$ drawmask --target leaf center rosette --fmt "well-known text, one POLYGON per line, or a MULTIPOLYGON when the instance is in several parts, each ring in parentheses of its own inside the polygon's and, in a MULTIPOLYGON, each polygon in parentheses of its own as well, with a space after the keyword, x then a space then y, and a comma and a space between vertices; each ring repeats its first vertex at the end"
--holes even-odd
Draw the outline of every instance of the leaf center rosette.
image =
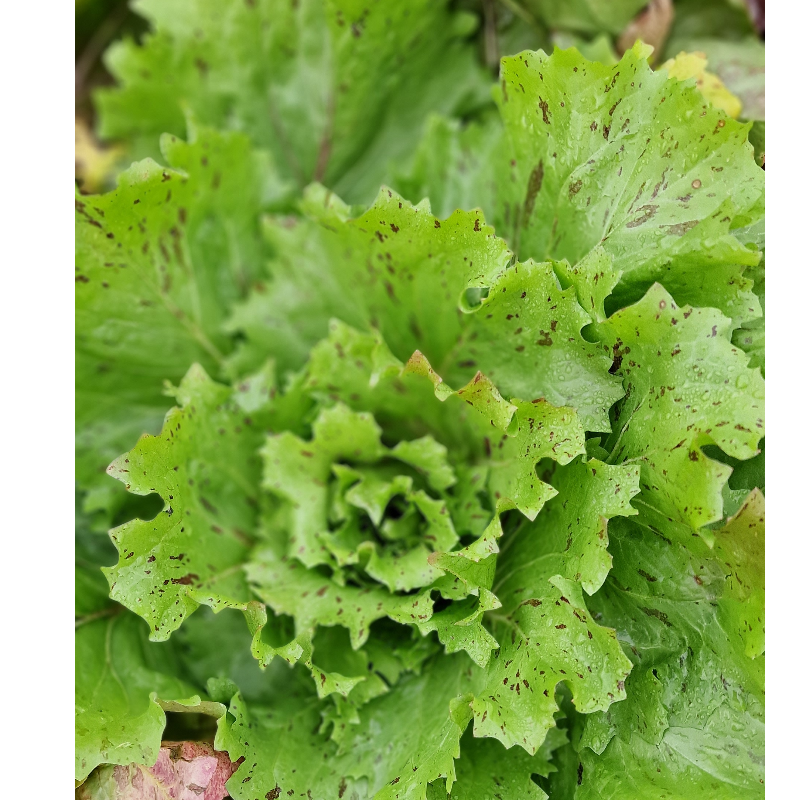
MULTIPOLYGON (((365 334, 333 321, 330 335, 315 348, 300 380, 303 395, 312 401, 310 430, 304 435, 293 430, 269 434, 261 451, 264 467, 263 487, 274 510, 264 517, 263 547, 257 550, 246 571, 256 594, 275 611, 293 616, 296 633, 322 625, 347 627, 352 647, 358 650, 367 640, 371 623, 383 617, 411 626, 426 636, 435 630, 448 653, 464 649, 482 667, 498 643, 482 624, 483 613, 501 606, 491 589, 502 526, 490 485, 491 436, 497 439, 494 422, 484 415, 493 403, 507 426, 512 408, 480 374, 464 393, 472 403, 441 403, 451 394, 419 352, 405 365, 395 359, 377 334, 365 334), (470 565, 466 570, 448 562, 448 557, 470 565)), ((576 428, 576 443, 583 436, 576 428)))
POLYGON ((315 346, 305 367, 278 392, 270 364, 233 387, 220 387, 195 368, 176 391, 181 407, 170 413, 161 436, 146 438, 109 468, 135 492, 158 491, 170 504, 153 522, 135 521, 113 532, 122 558, 110 572, 113 593, 150 621, 153 638, 164 638, 200 605, 242 609, 252 634, 252 653, 264 667, 276 657, 309 669, 320 697, 333 697, 322 713, 341 745, 363 728, 364 712, 383 713, 371 701, 390 693, 425 662, 437 662, 456 682, 435 699, 457 704, 442 707, 442 735, 457 741, 472 718, 475 736, 489 736, 534 753, 554 724, 557 684, 568 682, 578 711, 589 714, 624 696, 624 680, 631 666, 612 631, 594 622, 584 606, 583 592, 596 592, 610 568, 605 524, 610 517, 635 513, 629 502, 638 489, 638 467, 605 465, 596 439, 587 444, 580 415, 570 407, 505 398, 481 371, 459 390, 450 389, 419 350, 404 363, 395 358, 378 332, 365 333, 333 320, 328 336, 315 346))
POLYGON ((291 554, 309 566, 328 565, 336 582, 362 587, 377 583, 402 593, 429 586, 445 574, 429 562, 435 552, 452 550, 459 540, 447 503, 446 490, 456 483, 456 475, 447 460, 445 448, 430 436, 404 441, 388 449, 381 443, 381 430, 370 414, 354 412, 341 404, 321 412, 314 425, 314 439, 310 443, 291 434, 272 436, 262 452, 265 463, 265 487, 304 508, 295 514, 289 544, 291 554), (296 480, 289 489, 284 488, 287 461, 296 467, 296 480))

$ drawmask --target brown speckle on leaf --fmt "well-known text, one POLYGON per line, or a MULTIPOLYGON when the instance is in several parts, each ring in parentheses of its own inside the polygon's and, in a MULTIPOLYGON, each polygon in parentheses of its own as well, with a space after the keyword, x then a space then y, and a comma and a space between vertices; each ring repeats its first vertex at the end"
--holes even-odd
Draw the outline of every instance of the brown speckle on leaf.
POLYGON ((526 226, 535 207, 536 200, 542 186, 544 169, 542 159, 540 159, 537 165, 532 171, 529 177, 524 206, 523 221, 526 226))
POLYGON ((539 96, 539 107, 542 113, 543 120, 545 124, 550 125, 549 108, 548 103, 539 96))

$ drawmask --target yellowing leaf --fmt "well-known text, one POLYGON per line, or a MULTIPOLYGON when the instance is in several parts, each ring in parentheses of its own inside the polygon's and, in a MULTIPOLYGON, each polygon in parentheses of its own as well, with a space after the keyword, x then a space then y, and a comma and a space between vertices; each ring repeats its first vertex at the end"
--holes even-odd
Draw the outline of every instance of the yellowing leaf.
POLYGON ((682 81, 694 78, 698 89, 705 99, 714 107, 724 111, 732 118, 738 118, 742 110, 742 104, 738 97, 728 90, 720 78, 716 75, 706 70, 708 60, 703 53, 699 52, 686 53, 682 52, 660 65, 660 69, 667 70, 669 77, 682 81))
POLYGON ((75 118, 75 171, 76 179, 82 191, 86 193, 94 193, 109 188, 108 184, 114 170, 119 164, 126 151, 124 146, 118 145, 103 147, 97 142, 86 122, 80 117, 75 118))

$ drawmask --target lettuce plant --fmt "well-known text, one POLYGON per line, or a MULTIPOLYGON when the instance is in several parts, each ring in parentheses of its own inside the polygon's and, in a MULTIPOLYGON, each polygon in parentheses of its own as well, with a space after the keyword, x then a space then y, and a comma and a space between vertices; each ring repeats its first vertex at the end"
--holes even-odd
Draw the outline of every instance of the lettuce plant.
POLYGON ((694 86, 651 69, 639 43, 613 67, 587 61, 576 51, 524 52, 503 60, 494 96, 498 110, 465 127, 450 119, 460 95, 443 104, 435 79, 417 104, 402 94, 403 82, 432 68, 428 36, 443 42, 437 79, 470 59, 463 18, 430 3, 409 14, 336 3, 272 15, 269 3, 230 4, 216 33, 220 3, 141 4, 157 17, 157 32, 141 46, 121 45, 110 57, 123 85, 100 98, 106 131, 147 138, 160 131, 164 167, 148 158, 129 167, 109 195, 77 197, 78 549, 77 780, 103 764, 155 764, 166 718, 200 713, 237 768, 226 785, 233 798, 453 798, 754 797, 764 793, 763 263, 763 179, 744 125, 707 105, 694 86), (325 85, 338 92, 334 126, 320 125, 325 85), (112 558, 94 530, 111 524, 112 558), (378 197, 367 207, 354 206, 369 186, 378 197), (389 173, 400 190, 376 184, 389 173), (291 159, 280 130, 291 128, 291 159))

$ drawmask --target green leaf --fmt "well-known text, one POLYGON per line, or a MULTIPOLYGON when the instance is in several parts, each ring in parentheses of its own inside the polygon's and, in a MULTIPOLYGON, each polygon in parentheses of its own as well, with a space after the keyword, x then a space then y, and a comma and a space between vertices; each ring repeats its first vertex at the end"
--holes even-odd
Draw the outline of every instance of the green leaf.
MULTIPOLYGON (((758 602, 763 599, 758 587, 747 575, 759 572, 759 549, 763 544, 763 524, 756 499, 750 498, 744 511, 730 523, 723 541, 711 549, 696 536, 685 543, 667 539, 657 532, 643 526, 634 518, 613 520, 610 532, 614 568, 603 589, 591 598, 590 605, 601 621, 617 627, 621 639, 630 645, 630 652, 637 663, 654 664, 688 652, 687 646, 698 652, 702 649, 706 657, 728 662, 722 671, 727 683, 735 682, 751 694, 763 694, 763 656, 758 655, 763 648, 754 645, 759 638, 757 628, 750 643, 732 628, 730 612, 737 603, 739 611, 753 622, 757 622, 758 602), (742 555, 749 548, 756 556, 748 571, 742 568, 742 555), (738 571, 742 573, 744 585, 734 590, 730 581, 738 571)), ((733 697, 720 679, 707 689, 709 694, 733 697)), ((694 709, 694 713, 710 714, 712 703, 694 709)), ((703 691, 698 682, 695 691, 703 691)), ((701 680, 699 672, 693 679, 701 680)))
POLYGON ((495 280, 479 309, 469 317, 462 338, 464 344, 456 349, 452 358, 460 368, 451 372, 456 382, 469 380, 468 365, 479 365, 486 375, 509 395, 533 399, 542 397, 557 406, 570 406, 576 409, 586 430, 609 431, 608 409, 623 395, 621 384, 608 371, 610 364, 597 346, 582 339, 581 330, 591 320, 578 303, 574 287, 561 291, 552 265, 528 261, 516 265, 495 280))
POLYGON ((477 598, 469 598, 461 602, 455 602, 442 611, 433 614, 431 618, 420 625, 420 630, 425 634, 435 630, 445 653, 449 654, 464 650, 479 667, 486 667, 492 652, 498 648, 498 642, 483 625, 483 616, 486 611, 499 606, 495 596, 483 589, 477 598))
MULTIPOLYGON (((497 643, 482 626, 483 612, 498 606, 490 590, 501 527, 497 517, 475 543, 451 553, 459 539, 449 515, 447 497, 435 499, 419 489, 412 491, 412 477, 394 472, 387 462, 388 458, 411 462, 411 449, 435 455, 437 469, 423 472, 430 478, 444 471, 447 485, 455 478, 445 459, 445 450, 429 436, 385 448, 372 415, 354 412, 338 402, 320 411, 310 441, 285 433, 269 438, 265 450, 265 486, 288 502, 290 525, 286 550, 266 550, 258 566, 248 568, 249 579, 257 584, 257 592, 276 612, 293 614, 300 629, 340 623, 349 629, 354 648, 365 642, 370 622, 386 614, 401 622, 415 622, 424 634, 435 629, 447 653, 464 648, 482 666, 497 643), (448 584, 434 583, 444 570, 458 578, 451 599, 463 600, 466 592, 477 598, 455 604, 432 617, 429 593, 411 595, 400 611, 396 598, 367 585, 359 592, 345 584, 345 573, 334 572, 333 578, 304 570, 284 557, 297 558, 308 568, 323 564, 352 571, 359 563, 367 575, 396 591, 430 586, 443 591, 448 584), (418 511, 407 510, 397 523, 383 519, 390 498, 402 497, 418 511), (411 530, 425 519, 424 542, 409 537, 411 530), (402 540, 406 547, 394 549, 380 544, 381 539, 402 540), (331 470, 336 476, 333 504, 329 501, 328 486, 331 470), (348 506, 365 512, 370 524, 360 523, 348 506), (326 596, 333 591, 339 603, 332 606, 326 596), (345 520, 337 530, 331 527, 337 520, 345 520), (356 462, 354 467, 335 462, 356 462)), ((374 352, 382 346, 378 334, 360 334, 337 322, 328 339, 315 348, 307 379, 310 386, 327 385, 331 360, 336 367, 336 397, 340 384, 355 389, 346 376, 355 376, 358 403, 380 409, 382 380, 401 381, 420 375, 433 383, 435 395, 444 402, 452 397, 464 401, 482 433, 490 493, 498 511, 518 507, 532 518, 555 491, 538 477, 535 466, 544 457, 566 463, 583 450, 583 432, 572 409, 555 409, 546 402, 510 404, 502 398, 494 385, 481 374, 456 393, 444 384, 421 353, 415 353, 404 368, 392 361, 383 377, 374 372, 374 352), (371 371, 377 380, 371 388, 366 382, 371 371), (368 399, 374 387, 377 396, 374 404, 368 399)))
POLYGON ((434 490, 442 491, 454 485, 457 481, 453 468, 448 461, 446 448, 428 435, 419 439, 399 442, 392 450, 393 457, 415 468, 423 474, 429 484, 434 490))
POLYGON ((517 528, 504 547, 494 588, 504 605, 513 607, 530 596, 531 590, 557 574, 580 583, 588 594, 593 594, 602 586, 611 567, 611 558, 607 551, 608 541, 608 521, 619 515, 627 516, 637 513, 629 502, 639 491, 639 468, 635 465, 611 466, 592 458, 575 460, 566 466, 556 468, 550 481, 558 495, 548 501, 533 521, 517 528))
MULTIPOLYGON (((619 61, 619 54, 616 44, 608 33, 600 33, 590 39, 580 34, 567 33, 563 31, 553 31, 552 38, 552 44, 564 50, 574 46, 589 61, 602 63, 609 66, 614 65, 619 61)), ((508 55, 518 52, 522 49, 535 49, 527 43, 515 50, 507 50, 508 55)), ((624 36, 626 31, 622 31, 624 36)))
MULTIPOLYGON (((134 154, 152 154, 159 134, 166 168, 146 159, 123 174, 115 192, 77 201, 78 515, 76 535, 77 773, 80 780, 97 764, 153 763, 168 711, 219 719, 216 744, 242 763, 228 787, 234 799, 473 800, 492 798, 748 798, 764 794, 764 173, 753 156, 754 130, 708 107, 693 83, 650 70, 648 45, 638 44, 618 61, 611 42, 637 12, 632 0, 486 3, 481 37, 474 36, 474 18, 449 2, 366 0, 136 0, 154 28, 139 43, 119 43, 107 55, 117 85, 99 92, 99 126, 134 154), (489 63, 514 40, 551 46, 571 39, 602 63, 591 63, 574 49, 505 58, 492 110, 476 52, 483 45, 489 63), (393 172, 402 179, 364 207, 393 172)), ((749 116, 756 117, 763 71, 746 14, 723 0, 704 0, 701 8, 678 2, 670 43, 714 38, 709 67, 741 86, 749 116)))
POLYGON ((349 208, 317 184, 307 190, 303 204, 304 219, 267 220, 266 235, 277 255, 270 265, 272 279, 266 293, 254 296, 234 312, 230 327, 244 332, 262 360, 265 354, 274 355, 280 368, 300 366, 315 343, 326 336, 329 320, 334 317, 365 332, 372 326, 379 329, 392 353, 403 361, 419 348, 436 364, 451 351, 461 334, 462 296, 467 289, 487 286, 506 266, 511 254, 492 228, 486 226, 481 212, 457 212, 445 221, 433 217, 426 203, 414 206, 384 186, 368 212, 351 219, 349 208))
POLYGON ((493 121, 463 131, 443 122, 433 125, 418 154, 413 173, 401 184, 408 197, 431 196, 436 213, 447 213, 451 208, 479 206, 520 259, 565 259, 575 270, 569 280, 582 295, 597 273, 597 248, 607 253, 620 280, 605 307, 610 312, 639 299, 655 280, 661 283, 683 304, 718 307, 738 324, 760 314, 743 268, 757 263, 758 255, 744 247, 731 235, 736 228, 763 217, 764 173, 754 163, 746 143, 749 128, 704 105, 703 98, 691 84, 668 79, 664 72, 653 72, 647 64, 648 47, 637 44, 613 67, 587 61, 575 50, 555 50, 552 56, 528 51, 502 61, 500 86, 495 93, 504 130, 493 121), (450 186, 440 185, 460 173, 450 186))
POLYGON ((294 686, 298 681, 286 680, 283 693, 270 706, 249 708, 238 693, 232 698, 226 718, 221 721, 214 743, 215 749, 227 751, 232 761, 245 759, 225 786, 235 800, 261 800, 265 797, 276 798, 280 795, 308 795, 321 798, 340 797, 346 800, 359 800, 363 795, 363 786, 350 779, 336 758, 336 745, 317 730, 320 717, 320 702, 294 686))
POLYGON ((134 520, 113 530, 111 535, 120 555, 117 566, 105 570, 111 584, 111 596, 147 620, 154 641, 165 640, 202 601, 218 606, 232 605, 240 607, 250 599, 241 566, 254 535, 260 466, 256 452, 260 436, 252 427, 230 388, 212 382, 199 365, 192 368, 175 393, 180 406, 169 413, 160 436, 142 438, 134 449, 120 457, 108 468, 112 476, 124 482, 128 490, 137 494, 159 493, 166 505, 153 521, 134 520))
MULTIPOLYGON (((261 604, 253 602, 244 609, 245 620, 252 635, 251 652, 262 669, 268 667, 278 656, 291 666, 300 663, 309 670, 316 686, 318 697, 323 698, 334 693, 340 694, 346 697, 356 687, 370 677, 365 670, 360 670, 358 674, 342 675, 333 667, 327 671, 319 667, 315 662, 314 655, 316 644, 313 640, 315 631, 311 627, 303 628, 296 626, 292 636, 286 624, 288 617, 268 619, 265 607, 261 604)), ((352 658, 348 666, 352 666, 352 658)), ((381 689, 383 684, 379 681, 381 689)))
POLYGON ((477 678, 477 670, 465 656, 439 656, 427 663, 420 675, 408 675, 401 678, 391 692, 367 705, 361 712, 361 724, 348 730, 340 750, 342 763, 352 775, 365 776, 369 779, 370 796, 380 800, 425 800, 427 783, 445 777, 448 791, 452 788, 457 768, 452 761, 460 756, 459 740, 470 719, 470 711, 461 696, 469 694, 472 684, 477 678))
POLYGON ((544 458, 550 458, 561 464, 566 464, 585 450, 580 424, 574 411, 568 408, 555 408, 544 402, 519 404, 515 418, 518 429, 517 434, 502 438, 492 449, 493 464, 489 478, 489 490, 499 499, 497 506, 498 512, 515 507, 530 519, 534 518, 546 501, 555 494, 553 488, 539 479, 535 469, 536 463, 544 458))
POLYGON ((230 339, 220 328, 232 303, 263 277, 264 246, 256 224, 267 192, 276 185, 272 164, 266 154, 253 151, 242 134, 220 134, 201 128, 192 128, 188 144, 166 135, 161 144, 168 168, 146 159, 119 175, 119 188, 105 195, 76 197, 76 410, 78 481, 103 493, 105 467, 144 432, 156 433, 170 404, 163 394, 164 380, 179 381, 193 362, 201 363, 212 375, 219 376, 230 339))
POLYGON ((108 595, 108 582, 102 571, 102 566, 108 566, 116 562, 118 554, 106 530, 96 531, 90 526, 97 521, 97 516, 88 514, 81 506, 82 493, 76 491, 74 552, 75 570, 75 618, 77 622, 91 616, 115 613, 119 609, 108 595))
MULTIPOLYGON (((399 676, 409 668, 397 655, 398 648, 410 646, 414 632, 407 629, 396 630, 399 626, 387 621, 378 625, 383 635, 379 640, 373 641, 357 650, 351 649, 348 632, 340 626, 319 629, 314 638, 315 660, 325 672, 329 681, 331 675, 352 675, 353 687, 346 691, 327 689, 327 693, 331 693, 338 718, 327 709, 324 717, 334 725, 330 735, 337 742, 339 738, 339 730, 335 725, 359 723, 358 709, 364 704, 386 693, 399 676), (403 636, 408 631, 412 636, 403 636), (389 625, 393 630, 387 632, 389 625)), ((318 696, 324 696, 319 687, 318 683, 318 696)), ((312 668, 312 676, 317 677, 312 668)))
POLYGON ((662 703, 663 687, 658 678, 658 671, 637 668, 633 670, 627 681, 628 698, 605 714, 601 713, 593 714, 588 717, 580 741, 580 746, 589 748, 599 755, 603 753, 614 736, 618 736, 629 744, 634 733, 650 745, 658 745, 669 726, 669 715, 662 703))
POLYGON ((76 780, 81 781, 98 765, 103 763, 122 764, 140 763, 151 767, 156 761, 165 724, 164 710, 157 700, 185 700, 187 704, 196 705, 201 702, 193 686, 180 679, 174 655, 169 649, 148 643, 143 623, 133 615, 125 612, 116 615, 87 622, 76 629, 75 653, 76 667, 76 767, 76 780))
POLYGON ((566 29, 588 34, 603 32, 614 34, 620 33, 642 8, 640 0, 611 0, 603 3, 598 0, 541 0, 536 5, 537 13, 550 29, 566 29))
POLYGON ((517 408, 515 404, 506 400, 495 385, 479 371, 468 384, 457 390, 452 390, 434 370, 426 356, 418 350, 409 358, 400 375, 417 375, 426 379, 433 385, 436 398, 443 402, 454 396, 478 412, 471 417, 479 419, 490 432, 493 427, 498 431, 506 431, 511 427, 517 408))
POLYGON ((436 552, 429 556, 428 563, 456 577, 456 590, 451 598, 445 591, 443 581, 439 582, 438 587, 443 596, 449 599, 462 600, 457 590, 464 589, 472 596, 461 602, 455 602, 445 609, 434 614, 431 619, 421 625, 420 630, 425 634, 434 629, 447 654, 464 649, 479 666, 486 667, 491 652, 498 647, 497 641, 482 625, 484 613, 499 607, 500 603, 490 590, 493 584, 499 547, 497 541, 503 533, 499 515, 495 515, 481 536, 471 544, 454 552, 436 552))
MULTIPOLYGON (((492 172, 484 168, 505 145, 506 135, 501 116, 493 108, 491 113, 486 113, 477 119, 466 122, 436 114, 430 115, 413 157, 407 164, 399 165, 390 183, 403 197, 428 198, 435 213, 447 217, 459 208, 481 207, 490 215, 494 213, 496 206, 494 199, 498 189, 492 172)), ((502 223, 503 217, 492 224, 502 223)))
MULTIPOLYGON (((377 331, 361 332, 335 319, 331 319, 328 334, 313 347, 306 365, 298 379, 303 391, 322 406, 344 402, 355 411, 368 411, 376 417, 387 439, 399 443, 408 438, 410 433, 416 438, 431 435, 448 449, 448 453, 461 453, 480 448, 480 443, 463 427, 461 418, 450 408, 445 408, 433 394, 427 380, 414 379, 403 369, 403 365, 391 352, 377 331)), ((467 408, 461 410, 465 417, 467 408)))
MULTIPOLYGON (((592 459, 588 464, 577 461, 556 470, 554 484, 561 494, 548 502, 532 524, 524 522, 511 535, 500 555, 497 577, 490 586, 504 604, 502 610, 490 613, 490 628, 501 646, 489 663, 485 687, 473 702, 476 736, 495 736, 507 746, 518 744, 533 753, 541 744, 556 712, 555 688, 562 679, 570 683, 579 711, 624 697, 621 686, 630 666, 615 640, 613 631, 595 625, 585 611, 579 586, 560 577, 577 563, 582 565, 581 554, 591 560, 597 531, 605 534, 605 516, 635 513, 629 505, 630 497, 638 491, 638 470, 630 467, 611 467, 592 459), (599 677, 592 672, 601 663, 605 665, 599 677)), ((598 573, 586 577, 600 587, 611 562, 603 547, 598 573)), ((458 553, 438 557, 434 563, 444 567, 456 560, 458 553)), ((480 539, 475 545, 485 546, 480 539)))
MULTIPOLYGON (((748 264, 752 254, 744 253, 729 236, 731 220, 763 202, 763 176, 743 148, 748 129, 705 105, 697 90, 649 69, 643 47, 633 47, 614 68, 586 62, 576 51, 556 51, 549 57, 526 53, 504 62, 498 101, 508 134, 510 157, 515 160, 513 192, 518 222, 512 224, 514 249, 524 256, 565 258, 574 265, 600 243, 622 274, 614 305, 637 299, 657 279, 684 302, 705 305, 703 287, 697 285, 699 267, 720 273, 709 291, 719 304, 727 288, 721 277, 738 274, 728 263, 748 264)), ((751 298, 740 286, 729 302, 740 318, 750 313, 751 298)))
POLYGON ((312 440, 308 441, 288 432, 269 437, 261 452, 264 463, 263 487, 289 502, 292 516, 289 556, 300 559, 307 567, 333 562, 320 540, 320 536, 327 529, 326 518, 327 494, 326 482, 335 461, 354 459, 367 464, 377 462, 385 451, 380 439, 380 430, 371 415, 365 413, 357 414, 342 404, 323 411, 314 423, 312 440))
POLYGON ((627 796, 693 798, 704 792, 727 799, 763 796, 764 764, 764 659, 760 654, 758 620, 763 620, 763 596, 756 576, 762 576, 763 519, 755 493, 736 518, 729 522, 713 552, 697 537, 684 543, 671 540, 630 520, 613 521, 610 547, 615 560, 610 579, 591 601, 593 614, 605 624, 615 625, 636 666, 628 684, 628 699, 588 723, 580 752, 578 798, 623 797, 627 796), (752 639, 740 632, 745 619, 753 626, 752 639), (741 572, 742 585, 734 577, 741 572))
POLYGON ((471 592, 476 594, 483 590, 487 591, 492 588, 495 572, 496 556, 499 551, 497 540, 504 534, 499 515, 495 515, 480 538, 460 550, 452 552, 437 552, 430 559, 432 563, 459 578, 471 592))
MULTIPOLYGON (((759 739, 763 739, 763 724, 748 715, 742 723, 738 718, 737 743, 731 742, 731 726, 734 722, 726 712, 717 710, 709 721, 705 730, 672 728, 665 735, 660 746, 654 747, 634 733, 628 746, 617 737, 600 757, 589 751, 579 754, 578 770, 582 781, 575 796, 577 800, 630 797, 632 793, 646 800, 654 800, 666 796, 680 800, 694 798, 704 794, 729 800, 763 797, 763 767, 757 764, 763 757, 763 744, 759 749, 759 739), (744 746, 750 753, 742 752, 744 746)), ((674 682, 663 691, 679 690, 674 682)))
MULTIPOLYGON (((536 758, 517 747, 506 750, 500 743, 490 739, 477 739, 468 735, 464 738, 459 759, 456 763, 456 778, 449 796, 453 800, 472 800, 476 798, 511 797, 521 800, 547 800, 547 795, 533 780, 533 773, 538 773, 536 758)), ((428 788, 427 800, 433 800, 436 783, 428 788)), ((440 795, 443 799, 448 797, 442 785, 440 795)))
POLYGON ((680 0, 677 6, 668 46, 668 53, 678 52, 682 49, 686 49, 681 43, 694 38, 713 38, 723 41, 742 41, 754 34, 754 24, 746 6, 735 5, 725 0, 705 0, 701 3, 686 2, 680 0))
MULTIPOLYGON (((371 568, 379 569, 374 543, 357 534, 349 546, 344 540, 348 526, 332 539, 328 531, 327 512, 328 499, 326 482, 332 469, 340 479, 346 475, 348 488, 339 501, 367 512, 373 526, 380 527, 389 499, 400 494, 414 504, 428 525, 424 537, 433 548, 448 550, 458 541, 444 501, 431 498, 422 490, 412 490, 413 480, 409 475, 392 473, 389 466, 353 469, 334 462, 353 461, 368 465, 392 458, 407 463, 422 460, 422 475, 432 475, 439 486, 443 475, 449 484, 454 477, 446 459, 446 450, 429 438, 402 442, 392 449, 385 448, 380 440, 381 432, 370 413, 355 413, 341 404, 322 410, 314 423, 312 441, 307 441, 287 432, 270 437, 262 450, 265 466, 263 486, 290 503, 292 518, 288 554, 310 567, 325 563, 353 563, 358 560, 353 551, 371 552, 371 568)), ((392 587, 391 578, 384 576, 392 587)))
POLYGON ((765 597, 765 498, 759 489, 754 489, 736 514, 728 520, 725 526, 715 532, 715 555, 726 570, 726 588, 718 602, 722 623, 730 633, 740 641, 744 654, 752 658, 762 655, 765 649, 765 623, 764 619, 765 597))
POLYGON ((103 615, 115 606, 108 596, 108 584, 101 572, 96 566, 88 567, 76 564, 75 571, 75 617, 77 622, 90 617, 103 615))
POLYGON ((572 745, 569 743, 555 750, 553 761, 557 771, 549 777, 548 786, 550 800, 574 800, 578 788, 577 779, 582 780, 583 765, 579 761, 578 755, 572 745))
POLYGON ((459 738, 469 720, 469 713, 454 699, 470 686, 469 662, 460 657, 439 657, 427 666, 424 674, 402 676, 391 693, 368 703, 361 711, 361 723, 349 726, 337 753, 335 744, 317 732, 321 706, 297 680, 286 680, 284 694, 268 707, 247 707, 238 695, 232 699, 229 716, 221 722, 214 747, 227 750, 232 760, 244 757, 244 761, 227 785, 236 800, 260 799, 271 792, 283 794, 312 792, 312 796, 349 798, 378 797, 424 798, 426 784, 442 775, 454 776, 453 758, 459 755, 459 738))
POLYGON ((754 121, 749 133, 749 140, 754 149, 754 158, 757 165, 763 168, 765 167, 765 148, 766 144, 765 137, 765 122, 754 121))
POLYGON ((415 0, 399 9, 390 3, 255 0, 251 3, 216 0, 138 0, 135 9, 152 23, 154 30, 140 46, 127 39, 109 48, 105 61, 118 86, 96 92, 101 136, 133 138, 139 148, 151 149, 161 132, 180 134, 184 131, 183 108, 188 107, 203 124, 244 131, 257 145, 273 151, 285 178, 298 190, 313 180, 323 180, 358 203, 366 201, 379 188, 388 164, 410 152, 428 112, 456 113, 486 99, 488 82, 467 39, 475 26, 471 16, 450 11, 446 3, 415 0))
POLYGON ((620 273, 614 269, 612 259, 602 246, 598 245, 574 266, 565 261, 553 262, 553 268, 561 283, 575 288, 577 299, 590 316, 594 322, 601 322, 606 319, 605 302, 619 281, 620 273))
MULTIPOLYGON (((356 347, 365 358, 377 344, 366 340, 358 344, 340 328, 342 322, 364 333, 375 327, 391 353, 402 360, 421 350, 445 380, 461 385, 480 369, 493 379, 501 393, 576 407, 587 430, 608 431, 608 409, 623 393, 617 379, 607 373, 610 364, 597 345, 584 340, 580 331, 590 320, 578 304, 585 289, 562 291, 550 265, 527 263, 505 270, 510 253, 484 224, 480 212, 455 212, 447 221, 434 218, 425 202, 415 207, 385 188, 368 212, 351 219, 348 208, 318 187, 311 187, 304 203, 305 219, 268 222, 268 236, 278 256, 271 266, 274 277, 266 293, 255 295, 235 310, 230 327, 248 336, 239 360, 248 364, 270 353, 282 368, 295 368, 331 324, 338 331, 341 349, 356 347)), ((348 399, 363 394, 337 363, 338 352, 318 345, 312 351, 310 372, 317 385, 346 388, 348 399)))
POLYGON ((204 686, 210 682, 233 682, 248 702, 265 703, 274 702, 275 695, 280 693, 280 670, 276 667, 265 673, 251 652, 252 637, 243 615, 214 613, 209 607, 202 607, 184 622, 180 629, 173 634, 170 640, 180 661, 181 672, 197 686, 204 686))
POLYGON ((554 750, 563 745, 567 740, 566 730, 554 728, 549 731, 545 742, 533 757, 517 746, 506 750, 498 741, 465 736, 462 741, 461 756, 456 765, 457 779, 449 796, 454 800, 471 800, 478 797, 495 797, 498 791, 504 792, 506 796, 527 800, 546 800, 547 796, 533 780, 534 775, 548 776, 555 768, 551 761, 554 750))
POLYGON ((635 504, 641 513, 648 512, 665 522, 687 525, 690 532, 722 517, 722 491, 732 468, 708 458, 701 448, 714 443, 729 455, 742 460, 756 456, 764 425, 764 381, 759 371, 748 368, 746 354, 730 345, 731 321, 714 309, 679 307, 664 288, 656 284, 639 303, 621 310, 596 328, 605 349, 613 354, 618 371, 622 375, 627 396, 618 407, 611 437, 605 445, 613 463, 640 462, 642 494, 635 504))
POLYGON ((433 608, 428 591, 407 596, 395 595, 382 588, 359 588, 352 586, 341 586, 316 571, 309 570, 283 556, 265 552, 256 555, 246 568, 248 578, 257 594, 278 614, 290 614, 294 619, 298 633, 320 626, 342 625, 349 630, 352 648, 358 648, 368 639, 370 623, 386 616, 404 624, 413 624, 428 619, 433 608))
POLYGON ((456 468, 457 482, 452 489, 453 499, 450 505, 450 513, 457 530, 463 535, 468 534, 477 537, 481 536, 490 522, 491 516, 485 498, 485 490, 488 473, 488 468, 484 465, 473 467, 466 467, 462 465, 456 468))
POLYGON ((734 470, 729 481, 730 490, 749 493, 753 488, 760 488, 763 494, 765 487, 765 440, 761 440, 759 455, 747 461, 734 463, 734 470))
POLYGON ((618 645, 615 631, 597 624, 586 610, 580 586, 559 576, 553 576, 547 585, 534 588, 531 596, 516 607, 504 607, 504 613, 493 617, 493 629, 500 647, 493 655, 488 667, 484 687, 472 702, 475 736, 493 736, 506 746, 519 745, 531 754, 542 744, 549 729, 555 724, 553 716, 557 709, 555 687, 564 680, 570 686, 577 711, 587 713, 607 709, 610 704, 625 697, 624 682, 632 666, 618 645))
POLYGON ((498 512, 516 508, 532 520, 547 500, 555 494, 553 488, 540 479, 536 471, 537 462, 548 457, 564 465, 585 451, 583 428, 576 412, 568 407, 557 408, 542 399, 532 402, 506 401, 492 382, 479 371, 469 384, 454 392, 433 369, 425 356, 417 351, 404 368, 408 372, 427 376, 435 388, 436 395, 443 401, 452 396, 458 397, 479 412, 491 424, 484 441, 486 459, 489 465, 488 487, 498 512))
MULTIPOLYGON (((746 322, 738 329, 733 332, 732 341, 735 345, 750 355, 750 366, 759 368, 762 374, 765 375, 766 348, 765 343, 765 315, 757 319, 746 322)), ((757 266, 749 268, 746 274, 754 281, 754 290, 758 298, 763 312, 765 308, 765 262, 763 258, 761 263, 757 266)))
MULTIPOLYGON (((378 332, 363 333, 337 320, 331 320, 329 335, 315 346, 300 379, 303 389, 322 406, 344 402, 355 411, 369 411, 378 420, 387 441, 398 442, 430 436, 447 448, 448 461, 452 463, 470 463, 485 453, 485 434, 492 435, 492 421, 504 429, 514 414, 514 406, 503 399, 490 382, 479 382, 496 400, 496 412, 488 418, 466 402, 441 402, 454 393, 448 387, 437 390, 442 381, 422 355, 414 355, 405 365, 392 355, 378 332)), ((478 514, 473 519, 474 510, 459 512, 459 504, 475 502, 475 494, 483 491, 486 479, 485 469, 465 476, 466 481, 449 487, 445 494, 454 497, 450 510, 454 517, 461 513, 462 525, 477 526, 476 535, 481 534, 491 514, 478 514)), ((460 396, 474 401, 475 385, 460 396)))

